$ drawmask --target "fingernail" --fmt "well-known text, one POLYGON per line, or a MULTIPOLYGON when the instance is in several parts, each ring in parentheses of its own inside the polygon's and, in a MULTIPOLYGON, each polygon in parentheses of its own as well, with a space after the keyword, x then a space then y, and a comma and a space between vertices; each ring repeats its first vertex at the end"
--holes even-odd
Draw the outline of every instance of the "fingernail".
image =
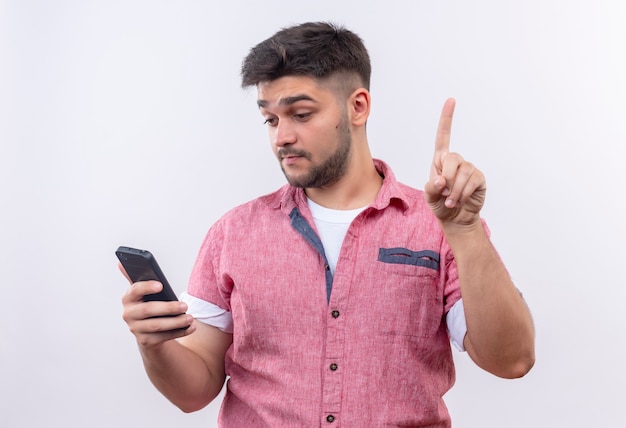
POLYGON ((455 204, 455 201, 449 198, 445 200, 445 206, 448 208, 454 208, 455 204))

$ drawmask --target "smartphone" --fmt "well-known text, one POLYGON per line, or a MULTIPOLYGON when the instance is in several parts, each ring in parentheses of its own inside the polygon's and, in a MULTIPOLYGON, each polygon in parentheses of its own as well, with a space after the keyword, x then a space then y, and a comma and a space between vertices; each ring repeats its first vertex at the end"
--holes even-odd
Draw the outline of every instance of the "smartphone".
POLYGON ((133 283, 141 281, 154 280, 161 282, 164 288, 158 293, 143 296, 143 301, 178 301, 177 297, 163 273, 155 258, 149 251, 129 247, 121 246, 116 251, 116 255, 120 261, 133 283))

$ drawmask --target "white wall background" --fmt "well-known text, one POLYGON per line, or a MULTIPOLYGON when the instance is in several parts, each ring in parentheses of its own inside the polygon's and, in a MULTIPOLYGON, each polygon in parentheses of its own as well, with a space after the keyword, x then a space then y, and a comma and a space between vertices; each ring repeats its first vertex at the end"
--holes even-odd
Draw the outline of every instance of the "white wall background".
POLYGON ((373 58, 373 113, 368 123, 373 153, 389 162, 401 180, 419 187, 426 181, 439 111, 446 96, 458 98, 451 146, 484 170, 490 185, 485 213, 496 244, 533 311, 537 329, 537 364, 522 380, 504 381, 480 371, 465 354, 456 354, 458 379, 447 400, 456 427, 623 427, 626 371, 624 255, 624 163, 626 152, 626 5, 619 0, 438 1, 326 1, 307 2, 251 1, 14 1, 0 1, 0 279, 0 413, 3 427, 214 427, 219 402, 196 414, 183 415, 156 392, 146 378, 133 339, 122 320, 120 299, 127 285, 117 271, 114 250, 120 244, 153 250, 177 291, 183 291, 200 242, 209 226, 230 207, 273 190, 283 182, 255 105, 255 91, 242 92, 239 87, 239 65, 250 47, 284 26, 310 20, 330 20, 343 23, 363 37, 373 58))

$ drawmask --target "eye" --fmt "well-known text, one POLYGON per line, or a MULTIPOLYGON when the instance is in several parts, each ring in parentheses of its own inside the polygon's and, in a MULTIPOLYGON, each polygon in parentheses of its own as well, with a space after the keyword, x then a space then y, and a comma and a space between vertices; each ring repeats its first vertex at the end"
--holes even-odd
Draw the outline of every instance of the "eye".
POLYGON ((311 113, 298 113, 300 114, 295 114, 293 115, 295 119, 301 121, 305 121, 309 119, 311 115, 311 113))
POLYGON ((266 125, 271 126, 276 126, 278 121, 277 118, 268 118, 263 122, 265 126, 266 125))

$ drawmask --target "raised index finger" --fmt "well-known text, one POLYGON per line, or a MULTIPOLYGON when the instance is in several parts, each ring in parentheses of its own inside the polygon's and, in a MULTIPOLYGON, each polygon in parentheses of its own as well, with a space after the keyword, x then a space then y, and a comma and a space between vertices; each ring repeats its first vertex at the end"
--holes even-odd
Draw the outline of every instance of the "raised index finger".
POLYGON ((448 98, 443 106, 437 130, 435 145, 435 157, 440 154, 449 152, 450 139, 452 122, 455 105, 455 98, 448 98))

